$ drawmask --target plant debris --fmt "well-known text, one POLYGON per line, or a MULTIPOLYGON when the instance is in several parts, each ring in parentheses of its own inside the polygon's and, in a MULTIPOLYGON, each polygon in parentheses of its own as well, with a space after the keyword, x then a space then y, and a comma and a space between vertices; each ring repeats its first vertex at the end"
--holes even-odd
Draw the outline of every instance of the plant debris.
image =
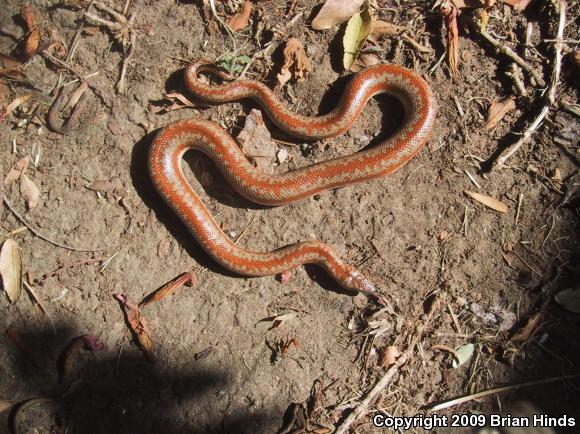
POLYGON ((181 274, 180 275, 148 295, 139 303, 139 307, 144 307, 153 302, 158 301, 168 296, 173 294, 183 285, 190 287, 197 286, 197 276, 193 271, 189 271, 181 274))
POLYGON ((344 55, 343 58, 343 66, 346 70, 350 69, 357 58, 364 43, 371 32, 372 28, 372 20, 369 9, 369 3, 366 2, 361 12, 356 13, 349 19, 343 38, 344 55))
POLYGON ((487 207, 492 209, 501 213, 507 213, 508 209, 507 205, 499 200, 492 197, 488 196, 475 192, 464 190, 465 194, 470 197, 474 200, 486 206, 487 207))
POLYGON ((22 260, 19 248, 17 243, 15 240, 8 238, 3 244, 0 250, 0 276, 2 279, 2 285, 8 297, 12 303, 16 303, 20 297, 23 284, 23 277, 22 260))
POLYGON ((304 79, 306 75, 310 72, 312 67, 301 42, 296 38, 291 38, 286 43, 284 51, 284 63, 281 68, 281 72, 277 74, 278 85, 282 86, 288 82, 293 76, 296 81, 300 81, 304 79))
POLYGON ((358 11, 364 2, 364 0, 327 0, 322 7, 312 22, 312 27, 316 30, 327 30, 337 25, 344 23, 358 11))
POLYGON ((115 299, 121 304, 127 321, 135 339, 150 361, 154 361, 153 354, 153 343, 147 323, 138 306, 128 299, 126 295, 119 293, 114 295, 115 299))

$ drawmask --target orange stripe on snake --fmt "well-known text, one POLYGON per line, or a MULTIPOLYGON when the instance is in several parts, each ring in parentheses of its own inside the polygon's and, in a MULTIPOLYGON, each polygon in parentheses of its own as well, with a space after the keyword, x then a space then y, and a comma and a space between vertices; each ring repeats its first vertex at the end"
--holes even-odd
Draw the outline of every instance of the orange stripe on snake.
POLYGON ((251 251, 236 245, 223 231, 185 178, 181 166, 183 154, 192 148, 208 155, 236 191, 243 196, 257 203, 274 206, 281 205, 309 197, 323 191, 385 176, 395 171, 416 155, 429 139, 435 121, 436 101, 427 83, 416 73, 395 65, 379 65, 370 67, 356 74, 349 82, 337 107, 330 113, 317 117, 305 117, 291 112, 265 84, 250 80, 232 81, 217 85, 204 84, 199 78, 199 72, 210 70, 225 79, 229 79, 226 73, 206 65, 193 63, 185 71, 185 85, 194 95, 209 102, 220 103, 248 98, 259 104, 277 127, 297 137, 314 140, 331 137, 344 133, 356 120, 369 99, 378 94, 385 93, 395 97, 402 103, 405 113, 404 122, 395 134, 372 148, 350 155, 329 160, 282 174, 269 174, 260 171, 250 163, 231 136, 217 124, 201 119, 182 120, 169 125, 161 130, 153 141, 149 154, 149 171, 155 188, 188 228, 197 241, 212 258, 225 267, 239 274, 251 276, 261 276, 279 274, 305 264, 315 264, 324 268, 333 279, 345 288, 372 294, 376 289, 371 281, 350 265, 344 262, 333 249, 321 242, 311 241, 293 244, 268 252, 251 251))

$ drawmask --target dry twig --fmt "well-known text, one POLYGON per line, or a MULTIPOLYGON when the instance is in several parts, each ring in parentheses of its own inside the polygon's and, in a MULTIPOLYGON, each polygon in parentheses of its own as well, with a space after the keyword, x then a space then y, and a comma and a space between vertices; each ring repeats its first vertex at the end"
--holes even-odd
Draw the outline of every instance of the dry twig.
POLYGON ((81 248, 73 247, 53 240, 44 235, 32 226, 28 222, 23 216, 18 213, 5 196, 3 199, 5 204, 10 211, 14 214, 16 218, 30 230, 34 235, 43 240, 57 247, 73 251, 82 252, 92 252, 101 251, 106 249, 109 247, 103 247, 95 249, 81 248))
POLYGON ((345 434, 360 415, 375 401, 378 396, 389 384, 395 375, 399 370, 410 358, 423 335, 426 328, 432 318, 434 313, 439 311, 439 306, 442 298, 440 295, 436 295, 429 312, 422 316, 421 320, 417 325, 410 338, 409 344, 407 348, 381 378, 358 404, 354 407, 352 411, 336 429, 334 434, 345 434))
POLYGON ((550 83, 547 90, 545 103, 538 115, 524 132, 518 141, 500 153, 496 159, 492 166, 492 171, 502 167, 510 157, 518 151, 524 143, 528 141, 531 136, 542 123, 551 109, 556 104, 556 93, 561 71, 563 38, 566 19, 566 7, 567 5, 565 0, 559 0, 559 18, 556 38, 554 62, 550 83))

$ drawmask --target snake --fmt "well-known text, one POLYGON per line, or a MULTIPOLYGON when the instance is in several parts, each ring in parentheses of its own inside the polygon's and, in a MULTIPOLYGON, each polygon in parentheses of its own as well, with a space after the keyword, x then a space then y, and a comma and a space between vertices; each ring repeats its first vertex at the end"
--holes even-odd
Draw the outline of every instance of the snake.
POLYGON ((382 177, 394 172, 415 156, 427 143, 434 129, 437 107, 435 96, 426 81, 416 73, 399 65, 381 64, 368 67, 353 75, 347 85, 337 106, 327 114, 310 117, 295 113, 264 83, 249 79, 234 79, 224 70, 205 62, 193 62, 185 68, 184 79, 187 89, 196 97, 210 103, 221 103, 249 99, 259 106, 276 127, 300 139, 319 140, 334 137, 347 131, 358 118, 369 99, 379 94, 387 94, 397 98, 404 110, 404 117, 401 125, 393 135, 372 147, 344 156, 327 160, 280 174, 271 174, 260 170, 253 165, 227 131, 214 122, 196 118, 176 121, 161 129, 152 141, 148 156, 148 169, 153 185, 159 194, 185 225, 202 248, 219 264, 239 275, 252 276, 279 275, 306 264, 313 264, 321 267, 343 288, 376 296, 377 290, 373 282, 355 267, 344 261, 336 251, 322 241, 314 240, 299 242, 269 251, 253 251, 240 246, 223 232, 218 223, 186 179, 182 167, 182 157, 188 150, 197 150, 207 155, 217 167, 227 181, 239 194, 253 202, 268 206, 278 206, 305 199, 325 191, 382 177), (205 75, 212 75, 219 78, 218 83, 208 81, 205 75))

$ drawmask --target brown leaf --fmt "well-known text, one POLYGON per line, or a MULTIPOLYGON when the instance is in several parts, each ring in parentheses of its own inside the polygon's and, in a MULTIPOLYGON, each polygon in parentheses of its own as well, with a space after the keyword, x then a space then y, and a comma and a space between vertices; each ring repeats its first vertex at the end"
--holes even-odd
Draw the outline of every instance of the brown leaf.
POLYGON ((238 31, 243 29, 248 26, 250 15, 252 11, 253 7, 251 1, 246 0, 243 4, 238 12, 234 15, 228 19, 227 23, 230 28, 234 31, 238 31))
POLYGON ((379 362, 379 366, 383 367, 387 367, 393 364, 399 356, 400 352, 396 346, 385 346, 380 353, 379 362))
POLYGON ((26 27, 27 31, 31 31, 35 26, 36 25, 36 21, 32 7, 26 4, 21 7, 20 14, 26 25, 26 27))
POLYGON ((238 134, 237 139, 244 153, 260 170, 271 173, 273 172, 273 163, 276 158, 277 148, 273 142, 269 131, 264 122, 261 111, 253 108, 246 118, 243 130, 238 134))
POLYGON ((516 342, 527 342, 539 324, 541 319, 541 312, 537 312, 527 320, 525 325, 514 333, 511 338, 511 341, 516 342))
POLYGON ((404 33, 408 29, 405 27, 396 25, 392 23, 376 19, 373 18, 372 23, 372 28, 371 33, 377 36, 387 35, 388 36, 398 36, 404 33))
POLYGON ((36 184, 25 174, 22 174, 20 181, 20 191, 22 196, 26 199, 26 203, 28 210, 30 210, 37 206, 39 201, 40 195, 40 191, 36 184))
POLYGON ((459 77, 458 65, 459 49, 459 39, 458 22, 459 8, 453 5, 441 6, 441 12, 445 18, 447 33, 447 43, 448 61, 452 77, 455 82, 459 77))
POLYGON ((26 58, 29 59, 34 56, 37 52, 39 47, 41 35, 40 29, 37 27, 30 32, 26 38, 23 53, 26 58))
POLYGON ((126 295, 119 293, 113 295, 119 302, 124 311, 128 323, 135 339, 136 339, 139 346, 144 352, 151 362, 153 359, 153 351, 152 353, 153 344, 147 323, 138 306, 128 299, 126 295))
POLYGON ((511 96, 503 100, 492 102, 488 111, 487 117, 487 121, 484 127, 486 129, 493 129, 502 118, 508 113, 516 108, 515 100, 515 96, 511 96))
POLYGON ((93 352, 97 352, 103 350, 106 346, 98 338, 92 335, 82 335, 73 339, 67 348, 62 358, 61 375, 60 382, 68 386, 74 380, 76 375, 79 374, 74 372, 78 369, 78 360, 81 354, 81 350, 84 349, 93 352))
POLYGON ((0 53, 0 60, 2 63, 3 68, 10 69, 19 69, 23 68, 24 64, 16 59, 15 59, 10 56, 0 53))
POLYGON ((505 214, 509 210, 506 204, 492 197, 477 193, 466 190, 464 190, 464 193, 473 199, 492 209, 505 214))
POLYGON ((336 25, 342 24, 349 19, 352 15, 358 11, 364 2, 364 0, 327 0, 318 13, 312 22, 312 27, 316 30, 326 30, 336 25))
POLYGON ((27 168, 31 157, 27 156, 22 158, 10 168, 4 179, 4 184, 7 185, 19 179, 25 172, 27 168))
POLYGON ((363 54, 358 56, 354 63, 353 63, 349 69, 350 71, 357 72, 362 70, 370 66, 377 65, 381 63, 381 62, 377 55, 369 53, 363 54))
POLYGON ((20 252, 16 241, 9 238, 4 242, 0 251, 0 276, 2 280, 2 285, 10 300, 14 303, 19 299, 22 289, 23 282, 22 273, 22 261, 20 252))
POLYGON ((139 307, 143 307, 149 304, 154 301, 158 301, 164 298, 169 295, 173 294, 180 286, 188 284, 191 287, 197 285, 197 276, 193 271, 189 271, 181 274, 180 275, 148 295, 139 303, 139 307))
POLYGON ((280 86, 285 84, 291 77, 293 75, 297 82, 303 79, 307 73, 311 71, 311 65, 300 40, 291 37, 286 43, 284 51, 284 63, 279 74, 277 76, 278 82, 280 86))

